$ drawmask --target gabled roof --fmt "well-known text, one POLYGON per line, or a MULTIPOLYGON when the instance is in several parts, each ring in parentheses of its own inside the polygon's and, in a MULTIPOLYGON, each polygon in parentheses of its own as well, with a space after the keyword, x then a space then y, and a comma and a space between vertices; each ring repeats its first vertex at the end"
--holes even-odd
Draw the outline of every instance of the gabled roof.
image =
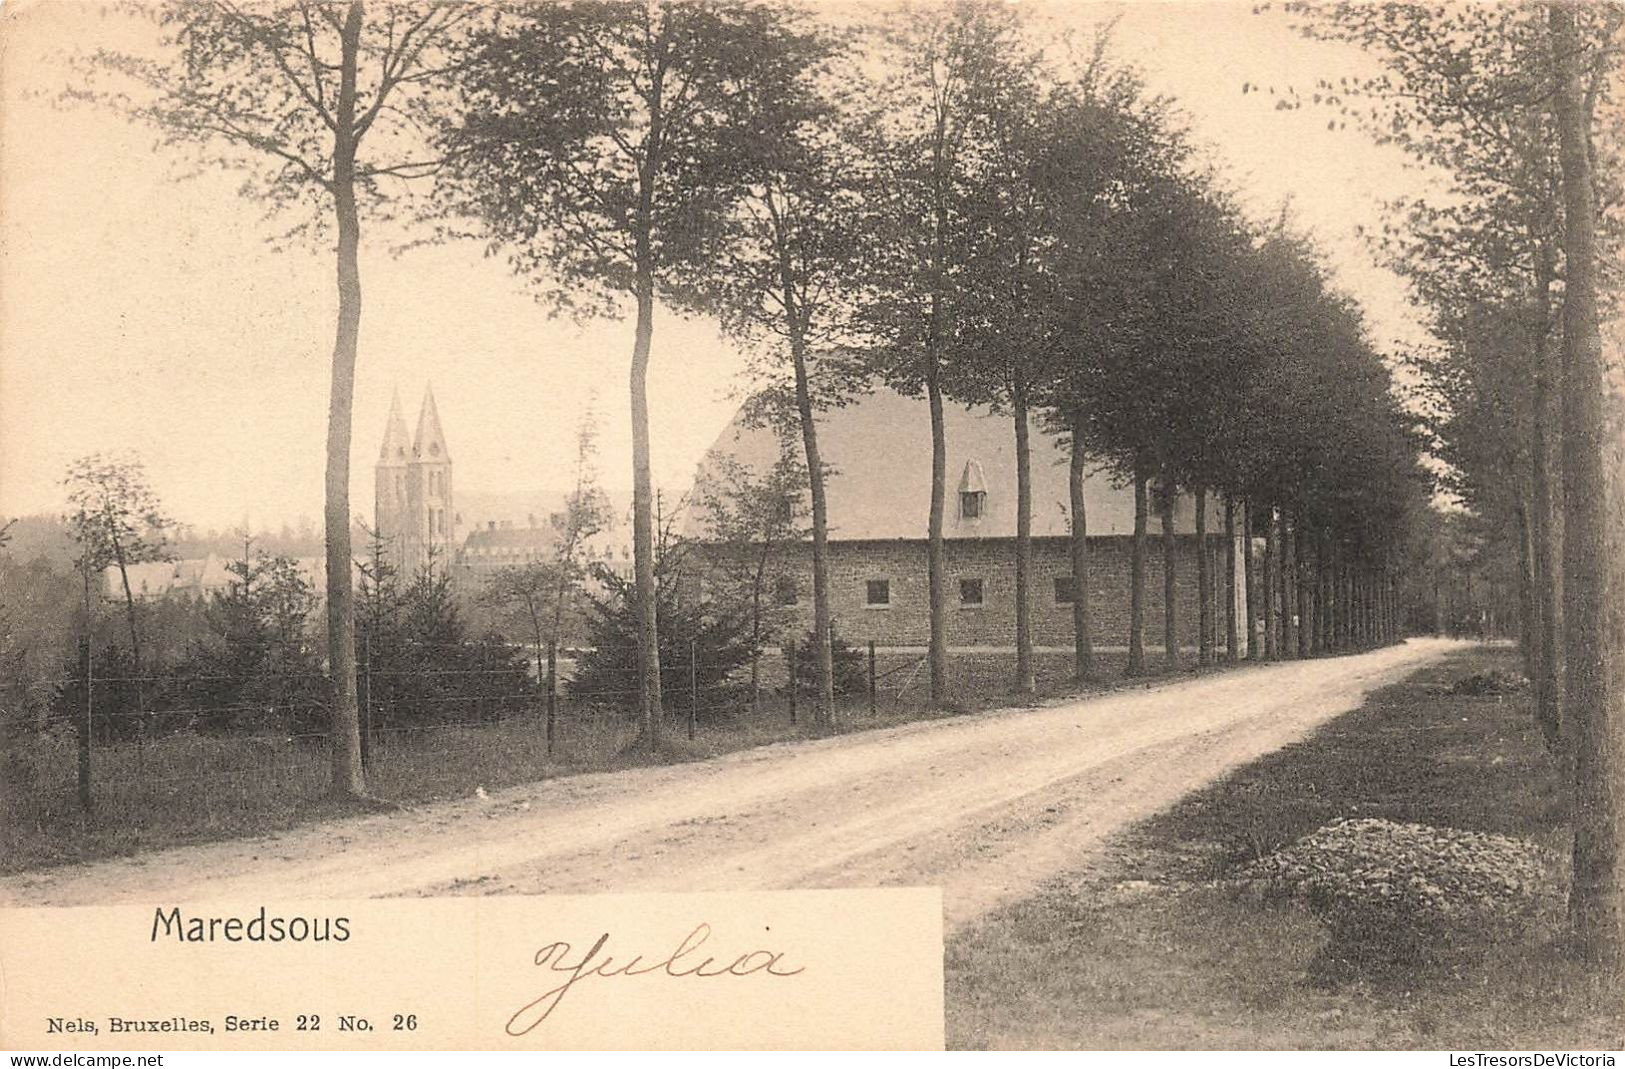
POLYGON ((446 462, 451 459, 440 423, 431 387, 426 387, 412 448, 414 459, 438 462, 446 462))
MULTIPOLYGON (((927 402, 881 389, 818 415, 819 449, 829 470, 826 488, 831 541, 925 539, 931 482, 931 435, 927 402)), ((944 402, 948 479, 959 473, 961 489, 986 489, 985 511, 980 518, 962 519, 952 483, 944 511, 944 534, 949 539, 1014 537, 1016 526, 1016 471, 1013 421, 1009 416, 944 402)), ((1035 419, 1031 420, 1032 534, 1037 537, 1065 537, 1070 531, 1067 451, 1059 438, 1035 419)), ((703 481, 719 453, 762 473, 770 470, 779 455, 779 440, 771 428, 749 427, 738 414, 713 445, 695 477, 703 481)), ((1089 535, 1131 535, 1134 517, 1132 488, 1114 485, 1109 475, 1093 470, 1085 481, 1086 522, 1089 535)), ((1176 530, 1187 534, 1194 529, 1193 501, 1182 494, 1175 507, 1176 530)), ((705 518, 691 510, 683 533, 701 539, 708 534, 705 518)), ((1210 497, 1209 531, 1222 531, 1221 514, 1210 497)), ((1156 516, 1151 516, 1151 532, 1160 530, 1156 516)))
POLYGON ((393 395, 385 432, 379 455, 379 465, 403 465, 407 463, 412 450, 412 444, 403 418, 398 388, 393 395))
POLYGON ((985 493, 988 489, 981 464, 975 458, 967 461, 958 487, 959 493, 985 493))

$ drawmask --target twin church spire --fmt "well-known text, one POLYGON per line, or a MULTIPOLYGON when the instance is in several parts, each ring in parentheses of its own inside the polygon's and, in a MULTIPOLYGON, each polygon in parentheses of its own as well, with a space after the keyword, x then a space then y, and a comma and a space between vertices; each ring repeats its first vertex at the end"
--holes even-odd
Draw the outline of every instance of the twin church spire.
POLYGON ((431 387, 426 386, 418 418, 416 436, 409 436, 403 415, 399 389, 394 391, 378 462, 380 466, 403 465, 414 461, 450 463, 450 456, 431 387))
POLYGON ((397 570, 408 578, 432 563, 440 568, 449 562, 455 539, 456 515, 453 507, 451 458, 431 387, 426 387, 419 413, 415 435, 408 437, 398 389, 394 393, 375 471, 375 525, 397 570))

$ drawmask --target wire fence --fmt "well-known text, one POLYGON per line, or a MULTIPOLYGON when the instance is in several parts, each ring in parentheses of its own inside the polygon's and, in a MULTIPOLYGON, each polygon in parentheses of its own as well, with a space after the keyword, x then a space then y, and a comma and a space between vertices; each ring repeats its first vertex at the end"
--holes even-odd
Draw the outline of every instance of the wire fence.
MULTIPOLYGON (((82 645, 76 672, 29 685, 49 689, 48 713, 25 725, 10 720, 0 761, 0 871, 10 872, 176 845, 274 831, 349 808, 332 809, 331 678, 317 668, 242 673, 181 665, 168 671, 137 672, 116 647, 95 660, 82 645), (229 695, 232 700, 200 701, 207 694, 229 695)), ((536 650, 533 645, 470 643, 392 651, 359 649, 356 684, 368 794, 406 805, 469 798, 558 776, 623 768, 649 761, 640 733, 636 671, 606 665, 593 649, 536 650)), ((700 648, 662 648, 663 736, 678 758, 696 758, 823 733, 813 720, 813 669, 806 650, 787 644, 718 671, 700 648)), ((947 681, 955 700, 948 711, 930 701, 923 651, 875 648, 843 648, 836 663, 836 730, 854 731, 1009 702, 1012 659, 1008 652, 955 652, 947 681)), ((1039 690, 1054 693, 1070 688, 1071 655, 1039 654, 1039 690)))
MULTIPOLYGON (((200 815, 202 823, 275 800, 319 797, 331 775, 331 680, 322 670, 136 673, 117 657, 100 664, 82 643, 77 674, 47 681, 56 691, 49 717, 7 740, 6 817, 43 828, 92 813, 98 821, 149 822, 178 806, 200 815), (206 695, 229 695, 231 700, 199 700, 206 695)), ((637 672, 598 664, 585 666, 593 650, 538 651, 533 645, 480 650, 456 643, 460 655, 488 654, 491 665, 436 666, 432 645, 421 644, 388 661, 361 650, 356 678, 362 755, 371 790, 386 797, 427 798, 522 782, 573 768, 606 765, 637 741, 637 672)), ((693 645, 680 657, 663 656, 664 731, 694 742, 723 733, 767 739, 804 728, 812 701, 810 664, 794 644, 768 651, 720 676, 693 645)), ((890 657, 883 667, 873 645, 847 655, 839 681, 842 718, 872 719, 908 700, 919 657, 890 657)))

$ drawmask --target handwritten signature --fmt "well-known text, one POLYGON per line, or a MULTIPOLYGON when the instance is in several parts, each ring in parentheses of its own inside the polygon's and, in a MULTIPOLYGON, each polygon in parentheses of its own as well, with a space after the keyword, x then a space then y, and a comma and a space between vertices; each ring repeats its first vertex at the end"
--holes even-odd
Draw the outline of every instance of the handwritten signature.
POLYGON ((590 978, 630 977, 661 973, 671 977, 709 979, 728 976, 741 977, 757 974, 778 977, 794 976, 804 971, 804 967, 787 968, 783 962, 785 952, 762 949, 752 950, 731 959, 697 955, 712 935, 710 924, 702 922, 689 932, 669 955, 647 963, 641 953, 619 962, 605 950, 611 935, 604 932, 579 959, 572 962, 572 944, 562 941, 550 943, 535 952, 534 965, 568 977, 515 1012, 505 1026, 509 1036, 525 1036, 547 1020, 573 986, 590 978))

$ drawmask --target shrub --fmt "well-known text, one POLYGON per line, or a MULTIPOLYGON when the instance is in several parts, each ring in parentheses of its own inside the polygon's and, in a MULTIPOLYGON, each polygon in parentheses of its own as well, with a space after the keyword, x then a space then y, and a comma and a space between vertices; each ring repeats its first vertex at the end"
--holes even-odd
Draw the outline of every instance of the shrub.
MULTIPOLYGON (((831 645, 833 672, 833 688, 836 696, 866 695, 868 688, 867 651, 852 647, 838 634, 831 634, 831 645)), ((798 694, 813 695, 817 691, 815 659, 813 655, 814 633, 809 629, 798 640, 797 656, 795 664, 798 694)))
MULTIPOLYGON (((694 697, 698 698, 697 720, 704 721, 732 716, 747 699, 740 678, 757 650, 750 633, 750 620, 727 602, 703 602, 697 597, 684 597, 675 565, 668 556, 657 561, 656 603, 662 701, 667 713, 685 713, 694 697)), ((601 595, 588 594, 591 647, 580 653, 567 692, 576 703, 617 705, 632 715, 639 705, 639 621, 632 583, 602 568, 597 574, 606 591, 601 595)))
POLYGON ((1357 819, 1329 824, 1243 869, 1241 877, 1303 901, 1327 928, 1331 938, 1325 953, 1346 964, 1415 963, 1497 935, 1514 935, 1525 926, 1549 888, 1550 856, 1524 839, 1376 819, 1357 819))

